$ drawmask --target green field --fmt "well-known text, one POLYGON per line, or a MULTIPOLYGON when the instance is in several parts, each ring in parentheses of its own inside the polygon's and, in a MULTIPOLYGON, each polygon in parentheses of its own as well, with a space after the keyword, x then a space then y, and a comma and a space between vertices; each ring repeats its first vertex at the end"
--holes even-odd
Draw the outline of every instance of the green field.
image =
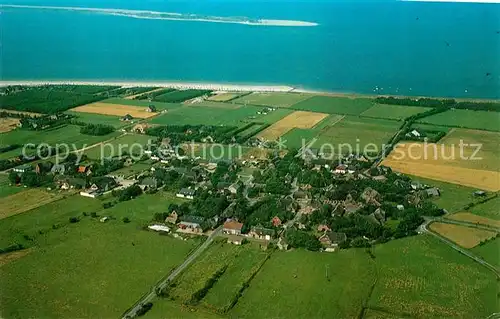
POLYGON ((0 198, 7 197, 7 196, 15 194, 22 191, 27 189, 21 186, 10 185, 10 181, 8 179, 8 175, 0 175, 0 198))
POLYGON ((128 135, 121 136, 108 142, 104 144, 98 145, 89 149, 85 150, 84 153, 86 155, 91 159, 99 160, 103 157, 108 158, 126 155, 128 154, 139 155, 148 148, 146 146, 150 141, 154 141, 156 138, 151 136, 136 134, 126 134, 128 135))
POLYGON ((329 97, 327 96, 314 96, 289 107, 293 109, 324 113, 337 114, 358 115, 370 108, 375 104, 370 100, 372 99, 360 98, 329 97))
POLYGON ((212 244, 208 250, 204 252, 194 264, 180 276, 175 280, 175 287, 172 287, 169 292, 169 297, 180 303, 189 303, 193 294, 200 289, 204 287, 206 281, 213 276, 215 272, 224 267, 227 266, 226 270, 207 294, 200 302, 204 306, 211 310, 223 312, 223 310, 229 308, 232 299, 238 292, 244 283, 255 272, 266 257, 266 253, 261 251, 257 244, 249 244, 238 246, 231 244, 227 244, 225 239, 221 239, 212 244))
POLYGON ((144 318, 149 319, 170 319, 174 318, 191 319, 215 319, 226 318, 215 314, 207 310, 201 309, 197 307, 182 305, 164 298, 158 298, 153 301, 153 306, 151 310, 144 315, 144 318))
POLYGON ((184 241, 146 231, 138 230, 135 224, 125 224, 119 220, 102 223, 89 217, 79 222, 47 234, 44 243, 25 256, 2 267, 1 289, 2 316, 26 318, 30 317, 61 318, 80 317, 107 318, 118 317, 141 297, 150 287, 182 261, 193 246, 193 241, 184 241))
POLYGON ((126 99, 120 98, 111 98, 99 102, 103 103, 107 103, 116 104, 127 105, 136 106, 147 107, 151 105, 153 105, 159 110, 168 110, 178 108, 182 106, 181 104, 176 103, 172 103, 152 102, 141 100, 126 99))
POLYGON ((231 102, 231 103, 220 102, 214 101, 205 100, 200 102, 187 104, 191 107, 209 107, 227 109, 234 109, 242 107, 240 106, 242 105, 235 104, 231 102))
POLYGON ((244 130, 237 133, 237 136, 242 137, 250 137, 263 130, 266 124, 256 123, 255 124, 251 126, 244 130))
POLYGON ((498 236, 497 238, 490 240, 484 244, 482 244, 471 249, 473 253, 474 253, 481 257, 488 262, 497 267, 500 267, 500 239, 498 236))
POLYGON ((314 126, 313 129, 318 130, 326 129, 330 126, 334 125, 340 121, 346 116, 342 115, 331 114, 323 120, 314 126))
POLYGON ((312 96, 312 94, 304 93, 287 93, 283 92, 269 93, 260 93, 256 92, 236 99, 232 101, 240 104, 246 104, 261 105, 279 107, 288 107, 294 104, 304 100, 312 96))
POLYGON ((275 109, 275 110, 265 115, 259 116, 258 121, 263 123, 272 124, 280 120, 286 116, 294 112, 294 110, 286 109, 275 109))
POLYGON ((77 112, 69 111, 65 113, 67 113, 75 116, 74 120, 77 121, 92 124, 110 125, 116 128, 122 127, 128 124, 127 122, 121 121, 121 117, 117 116, 105 115, 101 114, 91 113, 77 112))
POLYGON ((479 204, 471 208, 468 212, 496 220, 500 220, 500 197, 497 197, 493 199, 481 204, 479 204))
POLYGON ((494 274, 490 271, 472 260, 440 242, 436 238, 429 236, 416 236, 389 242, 382 245, 377 245, 374 252, 378 275, 378 281, 368 304, 369 307, 389 313, 398 317, 426 318, 484 318, 497 311, 497 282, 494 274))
MULTIPOLYGON (((51 145, 68 143, 70 150, 78 149, 98 143, 115 137, 119 135, 119 132, 114 132, 110 134, 102 136, 95 136, 85 135, 80 133, 80 127, 75 125, 67 125, 62 127, 40 131, 36 131, 17 129, 16 130, 1 134, 0 144, 4 146, 12 144, 23 144, 32 143, 36 144, 45 143, 51 145)), ((8 159, 21 154, 21 148, 0 154, 0 159, 8 159)))
POLYGON ((319 134, 319 130, 311 129, 306 129, 294 128, 289 131, 281 137, 281 139, 287 148, 291 148, 300 149, 305 144, 306 145, 314 138, 319 134), (304 144, 303 143, 304 140, 304 144))
MULTIPOLYGON (((372 143, 379 147, 380 150, 381 145, 387 143, 392 136, 396 133, 401 124, 398 122, 390 120, 380 119, 363 118, 352 116, 346 116, 346 117, 332 126, 328 127, 322 129, 317 137, 318 139, 314 144, 313 148, 318 148, 324 144, 330 144, 334 146, 334 151, 341 151, 339 145, 346 143, 350 145, 355 152, 359 144, 359 149, 363 152, 364 147, 368 144, 372 143)), ((346 147, 341 149, 343 153, 348 148, 346 147)))
POLYGON ((174 109, 165 114, 156 117, 150 120, 151 124, 170 125, 184 125, 188 124, 195 125, 216 125, 239 126, 245 121, 254 120, 258 119, 260 116, 256 113, 262 110, 262 108, 253 106, 248 106, 230 110, 221 108, 205 107, 195 107, 185 106, 185 107, 174 109))
POLYGON ((379 104, 375 104, 375 105, 362 113, 361 112, 361 116, 389 119, 402 120, 411 116, 417 114, 430 110, 432 108, 409 106, 389 105, 379 104))
POLYGON ((458 109, 453 110, 449 110, 445 112, 436 114, 419 120, 419 122, 423 123, 455 127, 468 128, 483 130, 500 131, 500 113, 498 112, 477 111, 458 109))

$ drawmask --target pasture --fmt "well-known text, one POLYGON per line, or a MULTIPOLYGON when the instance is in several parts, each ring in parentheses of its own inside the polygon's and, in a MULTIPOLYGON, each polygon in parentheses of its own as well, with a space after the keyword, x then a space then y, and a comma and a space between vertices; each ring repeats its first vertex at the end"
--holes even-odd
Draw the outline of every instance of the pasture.
POLYGON ((49 192, 39 189, 33 188, 24 191, 16 193, 6 197, 0 198, 0 219, 2 219, 15 215, 23 213, 30 210, 46 204, 57 200, 62 197, 59 193, 49 192))
POLYGON ((497 232, 482 230, 475 228, 469 227, 452 224, 441 223, 437 222, 430 223, 429 229, 452 241, 465 248, 472 248, 480 244, 481 242, 486 241, 496 236, 497 232))
POLYGON ((293 128, 282 136, 282 142, 287 148, 292 149, 299 149, 307 145, 312 139, 316 137, 319 131, 314 129, 307 129, 293 128))
POLYGON ((121 121, 119 116, 106 115, 94 113, 87 113, 79 112, 69 111, 65 113, 75 116, 74 120, 77 121, 86 123, 90 124, 94 124, 109 125, 118 128, 122 127, 128 124, 129 122, 121 121))
POLYGON ((4 117, 0 118, 0 133, 3 133, 8 132, 16 128, 20 121, 16 118, 2 118, 4 117))
POLYGON ((442 243, 438 239, 428 235, 420 235, 392 241, 385 244, 375 246, 373 252, 377 266, 378 280, 368 303, 368 310, 374 309, 388 314, 382 318, 407 318, 485 318, 497 310, 497 283, 495 275, 490 271, 472 260, 442 243))
MULTIPOLYGON (((456 147, 449 146, 442 144, 404 143, 400 143, 382 163, 382 165, 389 166, 394 170, 403 173, 462 185, 475 188, 492 191, 496 191, 500 190, 500 175, 499 171, 480 169, 483 162, 480 160, 465 160, 455 152, 456 147)), ((470 154, 475 150, 465 148, 463 154, 470 154)))
POLYGON ((500 228, 500 221, 476 215, 471 213, 465 212, 462 212, 458 213, 446 216, 449 219, 468 222, 478 224, 486 225, 500 228))
POLYGON ((105 103, 98 102, 94 103, 85 105, 71 109, 75 112, 92 113, 107 115, 124 116, 128 114, 135 118, 140 118, 142 119, 151 117, 157 114, 153 112, 148 112, 146 108, 137 106, 117 104, 105 103))
POLYGON ((471 213, 488 218, 496 220, 500 220, 500 197, 496 197, 496 198, 490 200, 484 203, 476 205, 469 210, 471 213))
POLYGON ((168 110, 180 107, 183 105, 175 103, 170 103, 152 102, 141 100, 135 100, 119 98, 111 98, 99 102, 102 103, 107 103, 112 104, 125 105, 141 107, 147 107, 152 106, 156 107, 158 111, 168 110))
POLYGON ((471 251, 481 257, 488 262, 497 267, 500 267, 500 238, 497 238, 490 240, 483 244, 474 247, 471 251))
POLYGON ((362 116, 387 119, 402 120, 416 114, 422 113, 430 110, 431 108, 411 106, 390 105, 380 104, 376 104, 359 115, 362 116))
POLYGON ((374 104, 371 99, 363 98, 330 97, 330 96, 315 96, 292 105, 290 108, 298 110, 333 114, 350 115, 358 115, 362 113, 373 106, 374 104))
POLYGON ((104 158, 108 158, 119 157, 128 155, 132 155, 140 157, 149 148, 146 146, 156 139, 154 137, 137 134, 127 134, 97 145, 84 151, 85 155, 92 159, 98 160, 104 158))
POLYGON ((26 190, 27 189, 21 186, 11 185, 11 184, 8 178, 8 175, 4 174, 5 175, 0 175, 0 198, 15 194, 24 190, 26 190))
POLYGON ((209 101, 202 101, 200 102, 186 104, 192 107, 198 107, 196 106, 205 107, 209 107, 227 109, 236 109, 242 107, 242 106, 238 104, 209 101))
POLYGON ((214 95, 209 97, 207 100, 211 101, 220 102, 224 102, 232 100, 243 94, 244 93, 240 93, 234 92, 236 93, 226 92, 219 92, 221 93, 217 93, 214 95))
POLYGON ((283 135, 289 131, 294 128, 300 128, 305 129, 314 127, 318 123, 320 122, 328 116, 328 114, 310 112, 300 111, 296 111, 273 124, 269 127, 257 135, 259 137, 265 140, 276 140, 283 135))
POLYGON ((269 112, 265 115, 259 116, 258 121, 263 123, 272 124, 293 113, 295 111, 294 110, 279 108, 273 111, 269 112))
POLYGON ((234 100, 235 103, 244 104, 260 105, 277 107, 284 108, 288 107, 306 99, 310 98, 313 94, 305 93, 299 93, 273 92, 255 92, 250 94, 234 100))
POLYGON ((500 112, 477 111, 460 109, 454 109, 444 112, 429 116, 419 120, 422 123, 454 127, 475 129, 493 131, 500 131, 500 112))

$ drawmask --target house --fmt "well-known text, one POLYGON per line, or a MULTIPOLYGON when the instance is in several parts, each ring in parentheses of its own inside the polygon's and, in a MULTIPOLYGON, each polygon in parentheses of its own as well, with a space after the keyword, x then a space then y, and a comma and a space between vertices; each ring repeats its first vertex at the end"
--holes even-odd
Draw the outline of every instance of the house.
POLYGON ((338 246, 339 245, 347 240, 347 237, 345 233, 326 231, 321 237, 320 235, 319 241, 325 246, 330 247, 337 248, 338 246))
POLYGON ((147 109, 145 110, 148 112, 157 112, 157 110, 155 106, 153 105, 149 105, 147 109))
POLYGON ((12 170, 17 173, 23 173, 28 172, 33 170, 33 168, 30 164, 26 164, 13 168, 12 170))
POLYGON ((148 226, 148 230, 149 229, 159 232, 166 232, 166 233, 170 232, 170 228, 164 225, 159 225, 156 224, 148 226))
POLYGON ((232 194, 236 194, 238 191, 240 187, 240 184, 238 183, 234 183, 232 184, 227 188, 232 194))
POLYGON ((90 166, 80 165, 79 167, 78 165, 77 172, 80 173, 87 173, 87 175, 89 170, 90 172, 90 166))
POLYGON ((133 120, 133 118, 130 114, 126 114, 125 116, 120 119, 123 121, 129 121, 133 120))
POLYGON ((227 237, 227 243, 229 243, 237 245, 242 245, 243 243, 244 238, 239 236, 233 235, 231 235, 227 237))
POLYGON ((140 182, 139 186, 143 191, 146 190, 156 189, 158 186, 158 182, 156 178, 152 177, 146 177, 140 182))
POLYGON ((362 206, 362 205, 355 203, 346 203, 343 205, 344 211, 344 212, 348 214, 353 213, 359 210, 362 206))
POLYGON ((486 192, 481 190, 478 190, 474 192, 473 195, 477 197, 481 197, 486 196, 486 192))
POLYGON ((276 216, 272 218, 271 222, 274 227, 277 227, 281 225, 282 223, 281 219, 277 216, 276 216))
POLYGON ((269 240, 271 240, 274 235, 274 230, 260 227, 252 227, 251 231, 248 234, 248 236, 256 239, 269 240))
POLYGON ((417 137, 421 137, 421 133, 419 132, 415 129, 413 130, 407 134, 408 136, 417 137))
POLYGON ((205 220, 202 217, 189 215, 185 215, 180 218, 180 222, 178 225, 180 229, 189 231, 195 233, 202 233, 203 231, 201 225, 205 220))
POLYGON ((411 183, 411 188, 414 190, 419 190, 424 188, 425 186, 421 183, 417 181, 411 183))
POLYGON ((145 124, 137 124, 132 128, 132 132, 143 134, 145 134, 147 129, 149 128, 149 125, 145 124))
POLYGON ((341 164, 337 166, 334 171, 337 174, 346 174, 348 172, 347 167, 347 165, 341 164))
POLYGON ((194 199, 195 191, 194 189, 187 188, 183 188, 175 195, 180 198, 194 199))
POLYGON ((174 209, 174 212, 173 210, 165 220, 166 223, 176 224, 176 223, 178 219, 178 215, 176 211, 174 209))
POLYGON ((280 250, 287 250, 289 247, 289 245, 286 240, 282 237, 281 237, 278 239, 277 246, 280 250))
POLYGON ((426 189, 425 192, 428 197, 439 197, 440 195, 440 190, 438 188, 434 187, 432 188, 426 189))
POLYGON ((405 207, 402 205, 400 204, 396 206, 397 209, 401 211, 403 211, 405 207))
POLYGON ((322 224, 320 225, 318 225, 317 230, 319 232, 323 232, 332 230, 329 227, 329 226, 322 224))
POLYGON ((109 217, 105 216, 101 218, 100 217, 100 222, 103 223, 104 223, 109 220, 109 217))
POLYGON ((370 187, 367 187, 363 192, 361 195, 361 197, 367 204, 371 204, 377 206, 381 206, 380 202, 379 204, 380 195, 378 192, 370 187))
POLYGON ((372 179, 377 181, 384 182, 387 180, 387 177, 383 175, 380 175, 372 177, 372 179))
POLYGON ((223 226, 223 232, 227 234, 238 235, 240 235, 242 230, 243 224, 231 219, 230 219, 226 221, 223 226))

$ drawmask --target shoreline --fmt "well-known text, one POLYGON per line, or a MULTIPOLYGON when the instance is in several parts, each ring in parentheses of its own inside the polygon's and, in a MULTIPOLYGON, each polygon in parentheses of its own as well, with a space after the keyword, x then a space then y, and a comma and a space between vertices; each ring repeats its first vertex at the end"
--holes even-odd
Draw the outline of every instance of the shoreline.
POLYGON ((188 89, 207 89, 215 91, 238 92, 264 92, 303 93, 337 97, 356 98, 396 97, 401 98, 409 98, 416 99, 421 98, 444 99, 454 99, 460 101, 500 102, 500 99, 476 98, 463 98, 440 96, 441 97, 432 96, 393 94, 373 94, 342 91, 327 91, 307 89, 286 85, 247 84, 207 82, 171 81, 136 81, 104 80, 100 81, 96 80, 0 80, 0 87, 13 86, 17 85, 22 86, 64 85, 85 85, 108 86, 133 87, 148 87, 171 88, 179 89, 183 90, 188 89))

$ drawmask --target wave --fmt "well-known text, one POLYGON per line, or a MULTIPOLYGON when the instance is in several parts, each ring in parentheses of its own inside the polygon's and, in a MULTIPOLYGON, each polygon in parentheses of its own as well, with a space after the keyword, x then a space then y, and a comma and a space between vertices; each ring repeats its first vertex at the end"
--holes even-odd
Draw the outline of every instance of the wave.
POLYGON ((258 26, 270 26, 293 27, 308 27, 317 26, 319 23, 312 22, 292 20, 255 19, 253 19, 246 17, 232 17, 210 16, 191 14, 186 14, 166 12, 139 10, 117 9, 92 8, 82 7, 47 6, 21 5, 4 5, 0 4, 0 8, 15 8, 34 9, 57 10, 89 12, 93 13, 127 17, 141 19, 166 20, 203 22, 224 23, 240 24, 258 26))

